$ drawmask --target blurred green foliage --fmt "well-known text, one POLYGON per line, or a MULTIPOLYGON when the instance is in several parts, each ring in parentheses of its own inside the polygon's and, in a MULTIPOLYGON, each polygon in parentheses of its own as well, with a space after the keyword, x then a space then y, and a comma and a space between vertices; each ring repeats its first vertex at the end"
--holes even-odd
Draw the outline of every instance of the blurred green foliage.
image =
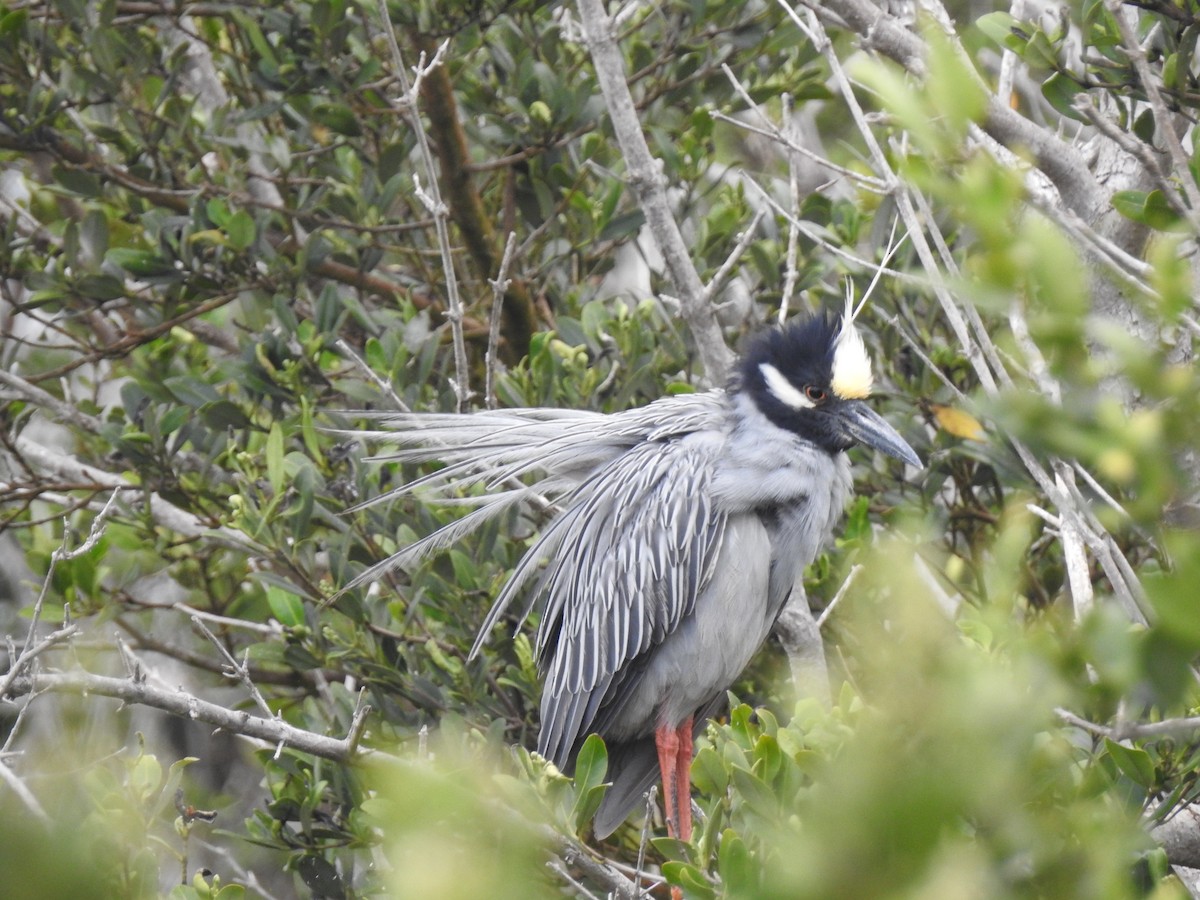
MULTIPOLYGON (((124 676, 134 655, 156 679, 258 714, 188 617, 200 613, 283 721, 320 734, 345 735, 362 691, 371 707, 363 747, 390 755, 349 765, 244 742, 225 747, 197 724, 167 725, 96 697, 35 697, 24 716, 0 704, 0 759, 29 787, 47 821, 0 781, 0 864, 6 897, 543 896, 574 890, 546 858, 597 893, 607 890, 560 843, 584 839, 603 790, 604 747, 592 742, 573 782, 525 751, 536 730, 537 675, 529 640, 507 620, 474 661, 466 657, 484 612, 543 521, 521 510, 426 563, 332 598, 360 571, 455 517, 410 497, 345 515, 345 509, 419 474, 412 466, 374 466, 330 429, 359 424, 350 410, 390 408, 383 383, 409 408, 454 409, 444 287, 432 221, 413 184, 427 178, 399 103, 377 7, 339 0, 161 9, 114 0, 0 4, 0 174, 4 175, 2 366, 85 415, 46 440, 137 487, 90 551, 54 566, 43 623, 77 622, 84 633, 42 663, 124 676), (156 519, 152 492, 211 530, 197 538, 156 519)), ((929 464, 907 476, 859 453, 858 493, 837 543, 809 572, 814 606, 830 604, 855 564, 864 568, 826 624, 835 702, 796 701, 780 648, 770 644, 737 686, 730 715, 710 725, 692 768, 703 817, 691 846, 659 838, 646 847, 636 820, 595 850, 606 858, 661 874, 691 897, 1183 897, 1145 827, 1200 796, 1200 737, 1118 739, 1064 724, 1059 709, 1102 725, 1187 715, 1197 708, 1200 538, 1186 516, 1168 515, 1194 492, 1200 411, 1191 354, 1194 232, 1162 186, 1116 193, 1106 211, 1133 227, 1147 290, 1121 285, 1149 333, 1094 307, 1097 267, 1055 217, 1032 206, 1024 173, 967 141, 987 99, 971 73, 1007 48, 1040 86, 1042 100, 1013 100, 1051 132, 1080 97, 1105 99, 1127 136, 1154 137, 1145 95, 1105 4, 1089 2, 1056 23, 990 12, 960 30, 966 53, 925 21, 928 79, 858 53, 856 36, 831 27, 836 54, 849 61, 889 163, 924 199, 947 242, 942 267, 952 292, 994 338, 1010 379, 988 391, 928 279, 881 281, 864 314, 885 412, 929 464), (1145 592, 1138 610, 1124 608, 1101 558, 1085 561, 1095 603, 1076 617, 1061 534, 1029 510, 1054 506, 1011 443, 1079 465, 1099 481, 1078 488, 1145 592)), ((570 8, 527 0, 422 1, 387 5, 408 66, 424 48, 449 41, 444 70, 457 109, 421 109, 461 129, 479 209, 452 209, 472 387, 482 389, 493 286, 504 237, 479 250, 464 235, 516 232, 515 290, 538 315, 532 329, 504 320, 499 403, 618 410, 706 385, 653 253, 570 8)), ((866 173, 871 155, 833 90, 829 64, 775 2, 672 1, 626 8, 619 35, 639 113, 703 279, 713 277, 762 203, 749 180, 788 203, 787 154, 719 116, 746 113, 722 65, 773 115, 785 92, 837 164, 866 173)), ((853 258, 879 259, 896 215, 893 200, 823 173, 793 210, 810 230, 798 240, 795 307, 840 304, 846 279, 859 296, 872 275, 853 258)), ((13 462, 0 489, 0 525, 40 579, 61 544, 78 545, 108 491, 13 462)), ((783 292, 788 220, 767 214, 739 263, 736 288, 719 297, 730 344, 776 314, 783 292)), ((1149 3, 1139 22, 1172 109, 1195 115, 1195 24, 1149 3)), ((6 452, 59 416, 21 392, 0 394, 6 452)), ((910 243, 891 266, 923 273, 910 243)), ((1188 169, 1169 177, 1196 181, 1195 129, 1188 169)))

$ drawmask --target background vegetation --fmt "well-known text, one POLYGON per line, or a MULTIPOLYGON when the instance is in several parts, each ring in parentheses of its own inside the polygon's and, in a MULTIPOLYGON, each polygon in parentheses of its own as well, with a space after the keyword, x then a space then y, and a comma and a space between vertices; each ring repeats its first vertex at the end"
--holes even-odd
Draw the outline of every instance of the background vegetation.
POLYGON ((1195 271, 1200 215, 1196 2, 1092 0, 1071 6, 749 0, 548 3, 529 0, 267 3, 6 0, 0 8, 0 607, 0 868, 8 897, 664 896, 664 878, 692 897, 1183 897, 1198 864, 1200 577, 1195 271), (465 657, 490 600, 542 521, 534 509, 367 588, 336 593, 362 570, 452 515, 410 499, 346 515, 347 508, 417 473, 364 463, 365 449, 329 430, 358 424, 351 409, 548 405, 613 410, 720 383, 738 340, 766 322, 862 294, 899 241, 864 311, 883 411, 928 462, 918 473, 857 453, 858 494, 837 544, 810 569, 807 592, 736 689, 730 716, 710 725, 694 767, 703 822, 688 847, 635 820, 599 845, 587 824, 603 787, 604 749, 591 743, 572 782, 530 757, 538 690, 529 642, 507 623, 474 662, 465 657))

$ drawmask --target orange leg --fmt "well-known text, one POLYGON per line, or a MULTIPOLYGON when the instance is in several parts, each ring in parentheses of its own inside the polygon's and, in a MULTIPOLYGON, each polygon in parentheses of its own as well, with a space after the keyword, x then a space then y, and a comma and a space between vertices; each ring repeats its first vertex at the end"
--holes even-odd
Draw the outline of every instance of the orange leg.
MULTIPOLYGON (((689 716, 684 722, 674 728, 661 726, 656 730, 655 738, 663 784, 663 799, 668 835, 689 843, 692 835, 690 784, 690 769, 693 757, 693 717, 689 716)), ((681 888, 671 887, 671 900, 682 900, 681 888)))
POLYGON ((677 727, 676 786, 676 802, 678 813, 677 827, 679 839, 685 842, 691 842, 692 829, 690 783, 690 770, 693 759, 693 717, 689 716, 677 727))
POLYGON ((693 717, 689 716, 675 728, 661 726, 656 730, 655 739, 663 785, 663 799, 668 832, 671 837, 675 837, 686 842, 691 840, 692 830, 690 788, 690 770, 693 759, 693 717))
POLYGON ((677 761, 679 750, 678 730, 661 725, 655 732, 655 739, 663 785, 663 802, 668 834, 672 837, 677 837, 677 761))

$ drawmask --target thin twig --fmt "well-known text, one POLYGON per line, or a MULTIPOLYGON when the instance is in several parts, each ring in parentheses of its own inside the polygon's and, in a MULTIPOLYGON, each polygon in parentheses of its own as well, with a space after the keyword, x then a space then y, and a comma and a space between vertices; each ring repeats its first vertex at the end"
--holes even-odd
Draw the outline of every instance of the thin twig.
POLYGON ((30 663, 47 650, 67 640, 79 632, 78 625, 72 623, 52 633, 20 653, 11 665, 3 680, 0 680, 0 700, 7 697, 13 683, 28 667, 30 663))
POLYGON ((940 380, 952 393, 958 402, 965 405, 970 403, 970 398, 957 387, 954 383, 931 358, 920 344, 907 330, 900 321, 899 316, 893 316, 888 322, 905 343, 923 363, 928 371, 940 380))
POLYGON ((4 762, 0 760, 0 780, 9 786, 25 806, 28 811, 42 824, 47 826, 51 824, 51 820, 35 796, 24 783, 4 762))
POLYGON ((638 884, 627 878, 608 863, 594 858, 587 849, 574 840, 559 833, 549 826, 545 826, 543 834, 553 844, 566 863, 578 866, 586 876, 606 887, 612 897, 622 900, 637 900, 641 893, 638 884))
POLYGON ((516 247, 516 231, 510 231, 500 265, 495 279, 488 279, 493 292, 493 298, 489 326, 489 336, 485 360, 485 404, 488 409, 495 409, 497 405, 495 390, 496 370, 499 364, 498 347, 500 337, 502 308, 505 294, 510 284, 508 271, 513 259, 516 247))
POLYGON ((1021 305, 1015 300, 1009 305, 1009 319, 1010 329, 1017 344, 1025 358, 1029 372, 1041 392, 1056 406, 1060 406, 1062 401, 1061 387, 1051 374, 1047 362, 1032 337, 1021 305))
POLYGON ((1111 508, 1125 519, 1131 518, 1128 511, 1106 490, 1102 487, 1092 474, 1078 461, 1073 461, 1073 468, 1087 483, 1092 490, 1111 508))
POLYGON ((21 751, 13 751, 12 747, 16 740, 25 716, 32 707, 32 702, 28 702, 19 705, 15 719, 9 727, 9 732, 2 746, 0 744, 0 760, 10 755, 21 755, 21 751))
MULTIPOLYGON (((1063 510, 1059 531, 1071 595, 1075 621, 1080 624, 1094 607, 1094 594, 1083 539, 1083 527, 1072 506, 1063 510)), ((1063 475, 1070 475, 1070 469, 1063 473, 1056 473, 1056 481, 1065 494, 1067 490, 1063 475)))
POLYGON ((552 859, 546 864, 549 869, 554 872, 574 889, 578 894, 591 900, 600 900, 600 898, 588 889, 567 871, 564 864, 556 859, 552 859))
POLYGON ((825 622, 842 599, 847 593, 849 588, 858 575, 865 568, 860 564, 854 564, 841 585, 830 602, 817 619, 815 628, 819 631, 825 622))
POLYGON ((648 846, 657 799, 657 785, 652 785, 645 795, 645 815, 641 832, 635 872, 634 877, 635 881, 640 884, 641 882, 646 850, 648 846))
POLYGON ((250 676, 249 671, 244 662, 240 663, 206 625, 200 617, 194 615, 190 618, 193 624, 213 645, 225 659, 227 670, 226 675, 237 678, 246 688, 260 710, 268 718, 278 718, 278 713, 272 710, 250 676))
MULTIPOLYGON (((80 462, 74 458, 35 442, 22 434, 13 443, 23 462, 42 472, 57 474, 73 481, 121 491, 145 491, 144 487, 131 484, 116 475, 80 462)), ((203 538, 236 551, 268 556, 269 551, 241 533, 226 527, 210 528, 193 514, 176 506, 155 493, 147 492, 145 496, 150 515, 158 523, 186 537, 203 538)))
POLYGON ((272 624, 267 624, 252 622, 248 620, 225 616, 198 609, 182 602, 174 602, 169 608, 183 613, 192 618, 198 618, 224 627, 245 630, 264 635, 276 637, 283 633, 283 627, 276 622, 272 624))
POLYGON ((756 213, 749 226, 740 233, 736 245, 703 290, 702 297, 705 303, 711 303, 727 281, 730 274, 745 251, 754 238, 760 223, 766 214, 765 210, 760 209, 756 213))
POLYGON ((102 424, 99 419, 82 412, 74 405, 58 399, 43 389, 8 371, 0 368, 0 384, 6 386, 31 403, 50 411, 62 422, 72 424, 92 433, 99 433, 102 424))
POLYGON ((406 412, 411 411, 395 391, 391 383, 374 372, 344 339, 339 338, 335 344, 338 350, 352 361, 356 366, 399 411, 406 412))
POLYGON ((387 0, 379 0, 379 13, 387 43, 391 53, 395 75, 401 86, 402 96, 399 104, 413 131, 429 183, 428 190, 422 187, 419 176, 414 175, 414 187, 416 195, 433 217, 446 282, 447 308, 445 315, 450 324, 455 364, 455 377, 451 385, 456 397, 457 410, 461 412, 472 395, 469 385, 469 369, 463 331, 464 313, 454 266, 448 226, 449 211, 441 196, 436 165, 419 113, 419 88, 425 74, 443 63, 450 40, 443 41, 430 61, 422 53, 411 83, 391 22, 387 0))
POLYGON ((70 532, 70 523, 64 520, 64 541, 52 553, 42 585, 31 612, 30 619, 21 651, 0 683, 0 698, 6 696, 13 681, 37 655, 55 644, 72 636, 77 630, 74 625, 68 624, 35 645, 34 640, 46 598, 53 579, 54 569, 59 562, 69 561, 89 552, 97 545, 103 533, 106 520, 110 516, 119 491, 114 489, 101 511, 94 517, 88 536, 78 547, 72 550, 67 548, 70 532))

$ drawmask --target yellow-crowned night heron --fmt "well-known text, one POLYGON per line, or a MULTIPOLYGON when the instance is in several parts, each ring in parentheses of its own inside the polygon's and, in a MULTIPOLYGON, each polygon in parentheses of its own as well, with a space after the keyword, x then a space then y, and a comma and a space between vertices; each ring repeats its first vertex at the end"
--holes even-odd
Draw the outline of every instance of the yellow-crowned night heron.
POLYGON ((522 559, 483 624, 472 654, 519 593, 542 610, 535 648, 544 678, 538 751, 568 773, 586 736, 596 732, 607 741, 611 785, 594 820, 596 836, 605 837, 625 819, 661 770, 669 832, 690 841, 690 769, 694 734, 724 702, 725 694, 766 637, 801 572, 829 539, 852 490, 850 467, 844 451, 860 443, 917 467, 921 461, 896 431, 863 403, 873 383, 868 353, 848 311, 842 316, 812 316, 763 332, 749 343, 728 389, 665 398, 639 409, 612 414, 558 409, 521 409, 463 414, 389 414, 379 417, 381 430, 360 434, 405 448, 375 459, 406 462, 443 461, 445 467, 368 503, 421 489, 449 492, 479 506, 468 515, 360 575, 355 585, 441 548, 496 515, 537 497, 553 499, 560 507, 522 559), (488 491, 460 494, 460 489, 480 485, 488 491))

